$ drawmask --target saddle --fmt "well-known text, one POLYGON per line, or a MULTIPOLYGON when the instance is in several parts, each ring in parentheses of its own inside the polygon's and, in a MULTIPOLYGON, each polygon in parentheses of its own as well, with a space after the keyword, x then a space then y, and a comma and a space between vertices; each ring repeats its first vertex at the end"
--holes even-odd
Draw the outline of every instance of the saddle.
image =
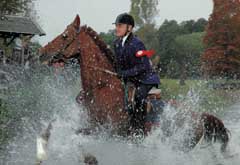
MULTIPOLYGON (((157 128, 158 127, 160 123, 160 119, 161 115, 163 112, 165 103, 162 101, 161 96, 161 89, 158 89, 154 87, 148 92, 148 96, 147 96, 145 108, 146 112, 145 120, 144 122, 145 132, 150 132, 153 128, 157 128)), ((134 99, 135 97, 135 93, 136 89, 134 84, 127 84, 128 95, 127 100, 127 105, 133 107, 133 110, 135 107, 134 99)))
MULTIPOLYGON (((147 99, 146 101, 146 105, 145 107, 147 114, 155 113, 153 112, 159 111, 159 107, 162 107, 162 105, 159 105, 163 103, 161 99, 161 89, 159 89, 155 87, 153 87, 148 93, 147 99)), ((134 101, 136 88, 134 84, 129 83, 127 84, 128 96, 128 101, 127 99, 128 104, 131 104, 134 108, 134 101)))

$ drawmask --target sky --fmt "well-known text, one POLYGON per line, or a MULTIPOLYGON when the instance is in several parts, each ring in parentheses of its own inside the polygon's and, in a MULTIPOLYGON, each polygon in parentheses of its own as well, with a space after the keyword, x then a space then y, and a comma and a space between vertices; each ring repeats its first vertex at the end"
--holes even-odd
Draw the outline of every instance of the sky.
MULTIPOLYGON (((36 6, 37 11, 39 18, 38 22, 43 29, 47 35, 43 37, 38 37, 37 39, 43 45, 55 38, 58 35, 63 32, 67 25, 69 25, 74 19, 77 13, 81 18, 81 26, 86 24, 91 27, 98 32, 106 32, 110 29, 115 28, 112 24, 118 14, 125 12, 129 12, 130 8, 130 0, 38 0, 36 6)), ((208 19, 212 11, 213 5, 212 0, 160 0, 158 8, 159 10, 159 14, 156 18, 156 22, 159 27, 165 19, 174 19, 180 22, 185 20, 203 18, 208 19)))

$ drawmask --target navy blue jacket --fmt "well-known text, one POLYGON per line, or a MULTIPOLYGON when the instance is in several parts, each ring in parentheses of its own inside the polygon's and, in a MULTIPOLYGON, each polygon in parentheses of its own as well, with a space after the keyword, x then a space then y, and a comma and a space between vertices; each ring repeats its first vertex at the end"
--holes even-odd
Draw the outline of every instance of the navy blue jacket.
POLYGON ((121 74, 123 77, 125 81, 132 81, 135 85, 136 83, 151 84, 160 84, 160 79, 158 75, 153 69, 151 65, 150 60, 149 58, 145 56, 141 57, 135 57, 136 53, 140 50, 146 50, 146 49, 142 41, 131 33, 126 40, 124 46, 122 46, 122 40, 117 38, 114 42, 115 60, 117 72, 121 74))

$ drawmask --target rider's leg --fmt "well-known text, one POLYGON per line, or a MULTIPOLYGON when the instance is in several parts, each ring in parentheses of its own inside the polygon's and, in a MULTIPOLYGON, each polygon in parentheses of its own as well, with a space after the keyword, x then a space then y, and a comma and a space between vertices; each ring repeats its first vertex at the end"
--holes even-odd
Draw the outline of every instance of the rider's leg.
POLYGON ((135 101, 135 108, 131 118, 131 124, 134 130, 135 129, 144 129, 144 126, 146 114, 145 106, 146 104, 146 99, 148 95, 148 93, 154 85, 148 84, 138 84, 140 85, 136 86, 135 101))

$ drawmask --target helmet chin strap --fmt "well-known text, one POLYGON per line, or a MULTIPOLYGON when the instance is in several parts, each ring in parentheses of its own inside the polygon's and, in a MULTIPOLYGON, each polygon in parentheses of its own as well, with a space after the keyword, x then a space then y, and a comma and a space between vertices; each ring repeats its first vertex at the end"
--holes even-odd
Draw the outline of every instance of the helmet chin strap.
POLYGON ((123 37, 122 38, 129 34, 129 32, 132 32, 130 31, 129 30, 129 25, 127 23, 127 28, 125 33, 123 37))

